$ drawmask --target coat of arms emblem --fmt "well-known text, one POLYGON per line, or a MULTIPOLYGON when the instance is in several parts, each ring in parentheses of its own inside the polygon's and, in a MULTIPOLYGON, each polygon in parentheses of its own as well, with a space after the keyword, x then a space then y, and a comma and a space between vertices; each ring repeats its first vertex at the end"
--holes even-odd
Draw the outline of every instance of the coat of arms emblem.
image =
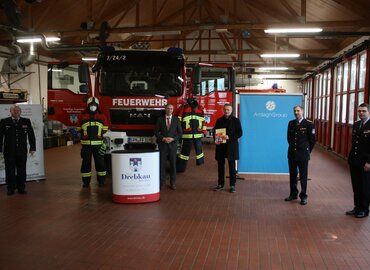
POLYGON ((131 170, 131 171, 136 172, 140 171, 142 166, 142 158, 130 158, 129 161, 129 166, 131 170))

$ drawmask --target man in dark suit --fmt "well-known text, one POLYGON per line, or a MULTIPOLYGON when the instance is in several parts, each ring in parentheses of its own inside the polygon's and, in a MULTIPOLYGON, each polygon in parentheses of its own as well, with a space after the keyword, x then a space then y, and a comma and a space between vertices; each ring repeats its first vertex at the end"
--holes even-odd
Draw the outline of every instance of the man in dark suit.
POLYGON ((369 216, 370 190, 370 126, 369 115, 370 107, 368 104, 364 103, 358 106, 358 115, 360 120, 354 123, 352 131, 352 147, 348 159, 348 161, 350 168, 351 179, 354 196, 354 209, 346 212, 346 215, 353 215, 358 218, 363 218, 369 216))
POLYGON ((21 117, 21 108, 15 105, 10 108, 11 117, 5 118, 0 121, 0 151, 4 156, 6 177, 7 191, 8 189, 7 195, 13 195, 16 188, 20 194, 26 194, 25 184, 26 180, 27 147, 27 137, 30 146, 29 151, 32 156, 36 150, 36 144, 34 132, 31 123, 30 119, 21 117))
POLYGON ((300 205, 306 205, 308 200, 307 191, 307 185, 308 163, 310 159, 310 154, 315 144, 315 130, 312 122, 303 118, 303 107, 296 105, 294 109, 295 120, 291 120, 288 125, 287 138, 289 146, 288 151, 288 157, 290 180, 290 195, 284 201, 289 201, 296 200, 298 196, 297 181, 298 172, 297 167, 299 171, 301 185, 301 191, 299 195, 301 200, 300 205))
POLYGON ((239 119, 232 115, 232 106, 229 104, 225 104, 223 109, 224 111, 224 115, 216 120, 215 128, 214 126, 213 130, 213 134, 216 145, 215 158, 218 163, 218 184, 214 190, 216 191, 220 191, 224 189, 225 175, 225 159, 228 160, 230 180, 230 192, 235 194, 236 190, 235 188, 236 180, 236 162, 239 158, 239 146, 238 139, 243 135, 241 124, 239 119), (217 130, 224 130, 225 134, 220 135, 222 138, 218 138, 217 130))
POLYGON ((155 130, 155 134, 157 141, 160 153, 160 187, 162 188, 165 184, 165 171, 167 158, 169 159, 170 167, 170 185, 171 189, 176 190, 176 157, 177 151, 178 141, 182 134, 182 130, 180 122, 177 117, 173 116, 173 112, 174 108, 172 104, 167 104, 165 108, 165 116, 159 117, 156 124, 155 130))

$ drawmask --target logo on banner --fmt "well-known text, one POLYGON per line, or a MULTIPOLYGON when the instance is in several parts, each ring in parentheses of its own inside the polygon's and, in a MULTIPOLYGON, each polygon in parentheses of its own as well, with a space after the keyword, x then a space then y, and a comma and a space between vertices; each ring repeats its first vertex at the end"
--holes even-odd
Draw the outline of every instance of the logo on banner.
POLYGON ((142 158, 130 158, 129 161, 129 166, 131 170, 131 171, 136 172, 140 171, 142 167, 142 158))
POLYGON ((70 121, 71 123, 76 124, 78 121, 78 115, 76 114, 71 114, 69 115, 70 121))
POLYGON ((275 110, 276 106, 276 103, 273 101, 270 100, 266 102, 265 106, 268 111, 272 111, 275 110))

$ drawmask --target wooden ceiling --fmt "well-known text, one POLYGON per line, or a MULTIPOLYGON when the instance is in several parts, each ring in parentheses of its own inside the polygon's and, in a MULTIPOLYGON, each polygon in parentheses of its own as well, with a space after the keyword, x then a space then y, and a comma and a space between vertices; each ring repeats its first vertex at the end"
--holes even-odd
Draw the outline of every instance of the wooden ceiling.
POLYGON ((288 72, 300 76, 313 70, 325 61, 332 59, 335 54, 363 36, 370 36, 370 0, 364 0, 156 0, 59 0, 1 0, 2 6, 0 13, 0 43, 9 47, 13 37, 28 33, 37 33, 58 35, 62 38, 59 44, 48 44, 54 50, 44 50, 39 44, 38 49, 39 54, 50 56, 63 60, 79 59, 83 56, 94 56, 98 52, 93 50, 103 44, 99 38, 102 23, 107 22, 109 26, 107 44, 122 48, 134 48, 142 46, 152 49, 162 49, 170 47, 181 47, 188 62, 225 62, 235 64, 239 72, 251 72, 261 66, 289 66, 288 72), (264 33, 264 29, 273 27, 322 27, 324 32, 314 35, 273 35, 264 33), (293 60, 278 60, 261 58, 260 53, 300 53, 300 58, 293 60), (68 52, 57 49, 65 46, 71 47, 68 52), (12 16, 9 10, 14 7, 18 11, 12 16))

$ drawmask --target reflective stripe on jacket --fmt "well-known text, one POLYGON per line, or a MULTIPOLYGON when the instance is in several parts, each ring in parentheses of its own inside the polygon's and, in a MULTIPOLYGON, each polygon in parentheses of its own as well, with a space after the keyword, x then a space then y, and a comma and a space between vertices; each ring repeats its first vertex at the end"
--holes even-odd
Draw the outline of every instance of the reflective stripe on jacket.
POLYGON ((79 125, 78 129, 80 130, 81 136, 81 144, 84 145, 101 145, 103 142, 103 135, 108 129, 107 122, 103 114, 99 113, 91 114, 85 112, 80 115, 79 125))
POLYGON ((203 134, 206 134, 206 128, 203 108, 199 105, 194 108, 193 108, 187 104, 180 110, 179 118, 181 121, 183 132, 182 138, 188 139, 192 139, 193 138, 198 139, 203 137, 203 134))

